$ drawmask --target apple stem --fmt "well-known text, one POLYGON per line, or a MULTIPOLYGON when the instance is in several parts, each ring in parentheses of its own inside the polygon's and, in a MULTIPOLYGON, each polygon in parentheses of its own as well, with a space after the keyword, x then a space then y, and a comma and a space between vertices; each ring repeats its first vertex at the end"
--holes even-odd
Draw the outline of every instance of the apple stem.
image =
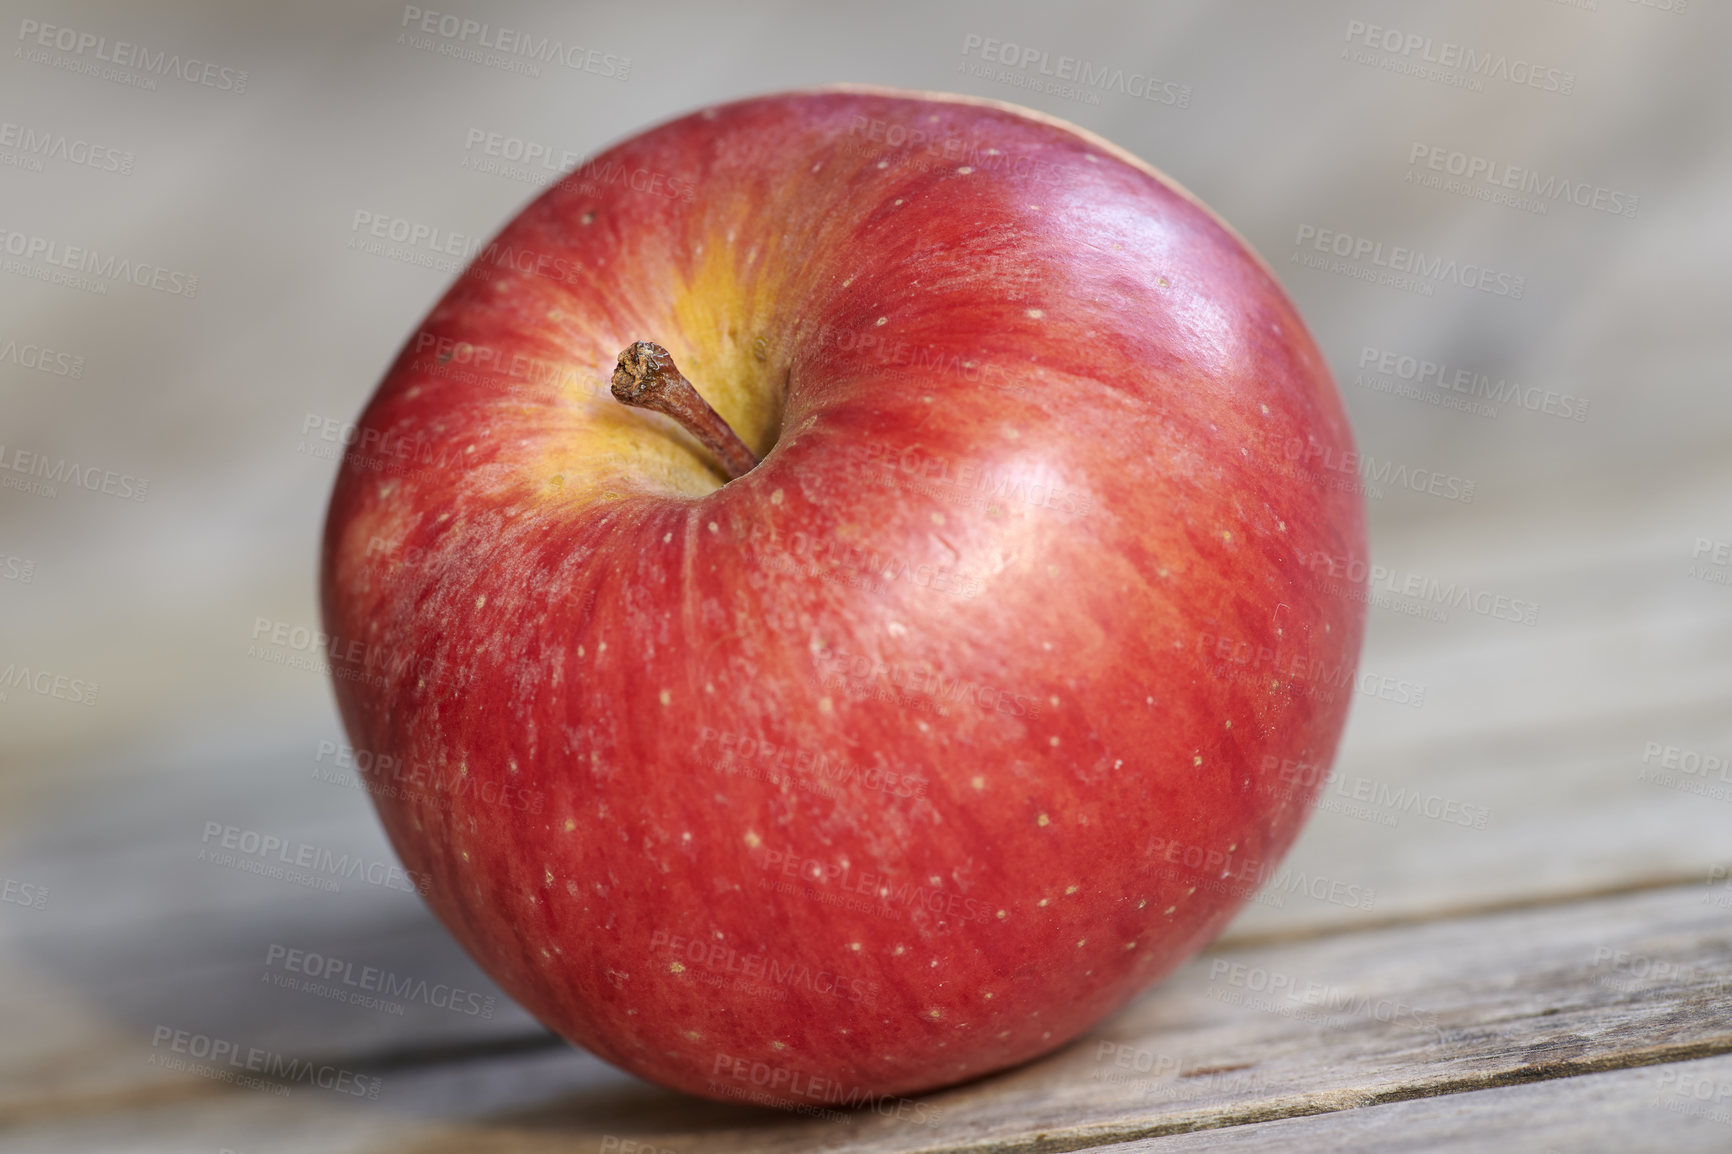
POLYGON ((612 394, 623 404, 657 411, 674 419, 712 453, 732 481, 758 465, 758 459, 720 415, 716 413, 678 369, 666 349, 652 342, 636 341, 621 352, 612 379, 612 394))

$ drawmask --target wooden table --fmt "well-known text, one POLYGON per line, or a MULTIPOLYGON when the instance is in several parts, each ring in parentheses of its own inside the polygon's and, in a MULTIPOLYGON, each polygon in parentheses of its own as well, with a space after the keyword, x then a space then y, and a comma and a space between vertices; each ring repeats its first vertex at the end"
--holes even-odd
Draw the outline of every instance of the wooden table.
MULTIPOLYGON (((943 1151, 1404 1149, 1726 1149, 1732 1146, 1732 816, 1720 773, 1654 772, 1732 750, 1732 591, 1689 576, 1688 543, 1653 520, 1683 517, 1732 478, 1695 475, 1689 491, 1624 492, 1590 519, 1552 521, 1542 543, 1512 546, 1474 579, 1524 593, 1542 605, 1543 629, 1471 615, 1446 625, 1376 608, 1363 668, 1428 685, 1420 708, 1360 695, 1333 785, 1289 861, 1306 880, 1273 883, 1210 950, 1069 1047, 1023 1068, 925 1097, 897 1117, 868 1112, 821 1119, 695 1100, 637 1081, 551 1038, 502 998, 487 1017, 438 1007, 429 993, 392 1008, 348 1004, 279 983, 290 948, 496 995, 409 893, 351 881, 328 893, 211 862, 210 821, 388 860, 362 793, 332 780, 330 752, 305 734, 185 741, 97 768, 48 767, 7 782, 6 812, 36 815, 7 829, 0 856, 7 879, 48 889, 41 906, 0 907, 0 1150, 414 1151, 943 1151), (224 1044, 332 1067, 341 1089, 281 1078, 243 1086, 173 1064, 224 1044), (1312 878, 1360 887, 1351 904, 1331 892, 1312 878)), ((1381 538, 1378 556, 1419 571, 1445 567, 1451 531, 1433 524, 1425 533, 1381 538)), ((1491 535, 1521 541, 1521 526, 1492 524, 1491 535)))

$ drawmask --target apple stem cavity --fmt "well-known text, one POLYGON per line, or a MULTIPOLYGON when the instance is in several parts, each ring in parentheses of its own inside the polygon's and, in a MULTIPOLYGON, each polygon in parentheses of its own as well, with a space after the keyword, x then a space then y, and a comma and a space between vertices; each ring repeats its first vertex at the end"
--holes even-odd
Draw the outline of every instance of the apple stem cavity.
POLYGON ((612 379, 612 394, 621 403, 662 413, 674 419, 715 457, 731 480, 741 477, 760 462, 724 419, 715 411, 677 368, 666 348, 650 342, 636 341, 621 352, 612 379))

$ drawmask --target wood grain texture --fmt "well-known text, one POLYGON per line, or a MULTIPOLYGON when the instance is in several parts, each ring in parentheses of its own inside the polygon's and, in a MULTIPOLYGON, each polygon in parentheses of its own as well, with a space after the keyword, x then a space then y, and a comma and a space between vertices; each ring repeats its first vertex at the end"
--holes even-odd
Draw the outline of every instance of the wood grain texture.
MULTIPOLYGON (((128 1103, 107 1092, 59 1105, 57 1119, 27 1110, 13 1112, 13 1136, 43 1138, 102 1113, 172 1130, 215 1109, 232 1120, 235 1149, 267 1148, 284 1109, 353 1117, 360 1149, 444 1152, 597 1149, 608 1134, 675 1150, 791 1152, 801 1150, 1028 1152, 1073 1150, 1169 1134, 1218 1129, 1697 1059, 1732 1051, 1732 926, 1717 902, 1725 889, 1693 885, 1512 913, 1444 920, 1204 956, 1086 1038, 1054 1056, 1012 1072, 885 1109, 901 1118, 860 1111, 831 1121, 690 1099, 620 1076, 574 1050, 552 1049, 486 1056, 398 1054, 378 1102, 348 1102, 297 1084, 286 1102, 265 1092, 169 1085, 128 1103), (939 1114, 934 1125, 914 1124, 915 1114, 939 1114)), ((369 1074, 367 1054, 324 1056, 369 1074)), ((140 1065, 148 1061, 148 1038, 121 1047, 140 1065)))
POLYGON ((1503 1151, 1546 1154, 1664 1150, 1669 1154, 1722 1154, 1732 1143, 1732 1058, 1718 1057, 1375 1106, 1101 1147, 1100 1154, 1286 1154, 1296 1151, 1360 1151, 1390 1154, 1503 1151))

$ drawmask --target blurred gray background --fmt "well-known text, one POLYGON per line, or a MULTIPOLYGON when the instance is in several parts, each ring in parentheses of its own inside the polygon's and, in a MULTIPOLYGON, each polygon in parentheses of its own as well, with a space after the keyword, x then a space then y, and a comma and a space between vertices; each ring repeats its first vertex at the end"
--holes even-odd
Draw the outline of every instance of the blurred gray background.
POLYGON ((1545 0, 1449 7, 1381 0, 1374 4, 921 5, 491 6, 477 16, 632 58, 627 81, 551 66, 535 79, 401 45, 403 4, 7 4, 0 115, 21 126, 134 154, 130 176, 48 159, 40 172, 0 166, 1 226, 198 275, 196 300, 118 283, 104 296, 0 274, 0 336, 84 358, 78 380, 0 362, 0 434, 13 447, 149 479, 145 502, 67 491, 53 499, 0 489, 0 548, 36 563, 34 581, 0 585, 4 656, 98 681, 101 704, 88 712, 15 697, 0 708, 3 751, 11 763, 86 759, 231 725, 238 740, 265 727, 330 726, 329 694, 319 680, 243 659, 254 617, 312 622, 315 543, 334 464, 297 452, 307 415, 350 421, 449 274, 347 250, 357 210, 469 234, 489 234, 535 193, 527 182, 464 168, 472 128, 583 155, 692 107, 765 91, 848 80, 968 93, 1025 103, 1106 135, 1176 178, 1223 215, 1273 263, 1332 363, 1365 451, 1477 481, 1471 506, 1403 492, 1370 502, 1376 543, 1421 536, 1474 566, 1505 566, 1519 549, 1598 549, 1593 522, 1603 506, 1680 490, 1701 495, 1701 508, 1652 502, 1651 531, 1681 540, 1732 532, 1724 488, 1705 471, 1732 458, 1727 311, 1732 302, 1732 81, 1723 63, 1732 12, 1706 3, 1675 15, 1626 0, 1599 0, 1595 12, 1545 0), (1442 284, 1430 298, 1287 263, 1302 224, 1439 253, 1526 278, 1522 301, 1442 284), (1490 420, 1353 385, 1367 345, 1590 400, 1585 422, 1509 410, 1490 420), (1341 58, 1355 19, 1575 73, 1571 96, 1494 79, 1476 93, 1341 58), (244 94, 167 78, 149 92, 19 57, 27 18, 247 71, 244 94), (1404 182, 1414 145, 1446 149, 1641 198, 1635 219, 1549 200, 1545 216, 1404 182), (1189 85, 1187 109, 1108 92, 1094 105, 962 72, 970 33, 1189 85), (1527 511, 1533 531, 1511 541, 1477 542, 1474 527, 1513 506, 1527 511))
MULTIPOLYGON (((1465 836, 1409 861, 1410 832, 1319 814, 1296 853, 1380 886, 1380 911, 1420 910, 1620 885, 1633 875, 1684 876, 1732 853, 1732 808, 1637 782, 1644 741, 1732 751, 1732 588, 1711 547, 1732 536, 1732 8, 1695 0, 1681 12, 1635 0, 1331 0, 1302 4, 1228 0, 1103 4, 423 4, 631 59, 627 79, 551 65, 530 76, 418 48, 402 3, 0 2, 0 230, 0 441, 9 464, 20 450, 149 481, 143 501, 65 486, 54 496, 0 487, 0 669, 12 662, 99 685, 94 706, 11 687, 0 702, 0 871, 50 887, 46 910, 0 906, 12 1001, 51 1007, 20 1029, 146 1039, 163 1003, 265 1038, 290 1030, 267 1002, 215 998, 185 955, 142 947, 143 922, 163 916, 188 940, 271 899, 315 937, 336 921, 396 935, 441 966, 466 967, 407 894, 285 895, 267 881, 191 866, 205 821, 272 821, 369 854, 389 855, 362 793, 312 781, 321 742, 342 740, 324 678, 247 655, 256 619, 315 625, 314 563, 334 467, 316 427, 351 420, 451 274, 351 249, 357 211, 472 235, 491 233, 538 191, 472 142, 492 132, 583 157, 674 114, 750 94, 844 81, 959 92, 1022 103, 1101 133, 1174 177, 1232 223, 1270 261, 1330 360, 1365 453, 1474 482, 1471 502, 1391 488, 1369 500, 1373 559, 1391 572, 1455 582, 1540 606, 1532 626, 1456 609, 1440 622, 1394 607, 1372 608, 1364 668, 1426 686, 1422 709, 1359 695, 1341 756, 1382 781, 1428 781, 1490 811, 1501 838, 1465 836), (1433 280, 1428 294, 1297 261, 1322 229, 1496 270, 1521 298, 1433 280), (198 277, 196 297, 112 281, 104 294, 41 279, 52 267, 15 250, 35 236, 198 277), (1374 371, 1385 351, 1588 404, 1585 420, 1505 402, 1463 412, 1446 389, 1374 371), (212 83, 158 76, 153 90, 104 73, 93 49, 40 47, 43 25, 214 63, 212 83), (1155 77, 1186 97, 1170 105, 1112 91, 1048 92, 1024 49, 1155 77), (1535 209, 1444 188, 1452 152, 1583 191, 1535 209), (1512 71, 1465 85, 1458 72, 1422 72, 1446 42, 1508 60, 1512 71), (1535 814, 1500 801, 1516 768, 1542 775, 1555 807, 1535 814), (31 154, 24 133, 66 139, 67 156, 31 154), (1016 67, 981 59, 988 40, 1018 45, 1016 67), (23 364, 25 345, 66 355, 49 372, 23 364), (1620 811, 1621 827, 1570 816, 1620 811)), ((1354 910, 1250 907, 1238 933, 1358 916, 1354 910)), ((235 951, 259 956, 276 931, 260 925, 235 951)))

